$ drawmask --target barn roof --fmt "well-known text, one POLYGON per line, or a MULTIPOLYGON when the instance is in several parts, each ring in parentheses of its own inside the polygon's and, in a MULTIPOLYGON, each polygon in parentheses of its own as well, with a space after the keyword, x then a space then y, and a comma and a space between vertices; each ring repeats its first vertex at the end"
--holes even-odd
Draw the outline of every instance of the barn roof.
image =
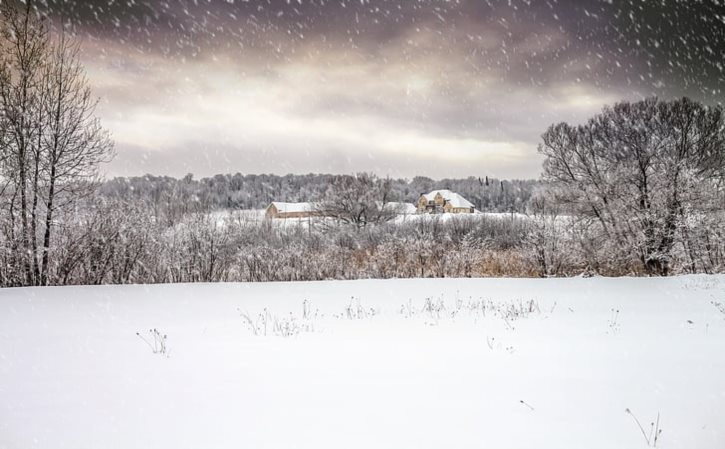
POLYGON ((307 202, 294 203, 282 202, 272 202, 270 206, 274 205, 279 213, 293 213, 308 212, 312 212, 316 210, 316 204, 307 202))

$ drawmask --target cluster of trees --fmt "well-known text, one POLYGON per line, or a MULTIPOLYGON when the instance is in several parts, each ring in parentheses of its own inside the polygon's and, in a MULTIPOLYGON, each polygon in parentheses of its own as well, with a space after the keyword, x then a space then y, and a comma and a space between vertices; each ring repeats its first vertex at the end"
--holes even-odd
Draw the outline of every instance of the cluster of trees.
POLYGON ((570 232, 580 235, 582 255, 593 269, 599 270, 602 265, 630 267, 652 275, 668 275, 673 270, 694 272, 720 270, 722 266, 722 244, 725 198, 725 121, 721 107, 708 107, 685 98, 668 102, 652 98, 634 103, 624 102, 606 108, 583 125, 573 126, 563 123, 552 126, 544 133, 539 150, 545 157, 544 172, 550 204, 571 217, 570 232))
MULTIPOLYGON (((252 210, 214 213, 196 212, 187 214, 172 225, 156 220, 151 209, 142 204, 109 202, 102 198, 87 201, 81 214, 68 215, 69 226, 61 228, 50 284, 146 283, 241 281, 289 281, 401 277, 568 276, 591 272, 607 275, 638 275, 647 273, 645 264, 633 257, 624 262, 603 250, 587 251, 607 244, 599 234, 593 233, 589 222, 570 215, 558 215, 549 210, 551 198, 543 189, 535 195, 527 215, 511 214, 444 217, 440 216, 414 217, 359 226, 325 218, 294 220, 268 220, 252 210)), ((706 236, 694 267, 687 248, 676 244, 670 255, 670 273, 721 272, 725 269, 725 239, 721 238, 725 226, 714 228, 700 227, 700 236, 706 236)))
POLYGON ((72 284, 198 282, 235 281, 279 281, 406 277, 534 276, 538 275, 535 256, 524 249, 530 224, 527 219, 516 216, 494 217, 459 217, 447 220, 437 217, 399 222, 383 222, 363 227, 342 223, 331 225, 330 219, 274 221, 248 211, 188 214, 172 227, 155 222, 152 211, 146 207, 124 203, 110 203, 101 199, 85 206, 85 213, 77 215, 73 227, 64 228, 62 250, 57 258, 58 265, 53 283, 72 284))
POLYGON ((12 2, 2 2, 0 6, 0 226, 2 274, 2 285, 48 285, 57 245, 56 229, 61 214, 73 208, 76 201, 91 190, 99 162, 110 159, 113 144, 93 114, 96 102, 92 96, 78 57, 78 45, 62 33, 51 33, 45 21, 37 15, 28 2, 20 9, 12 2))

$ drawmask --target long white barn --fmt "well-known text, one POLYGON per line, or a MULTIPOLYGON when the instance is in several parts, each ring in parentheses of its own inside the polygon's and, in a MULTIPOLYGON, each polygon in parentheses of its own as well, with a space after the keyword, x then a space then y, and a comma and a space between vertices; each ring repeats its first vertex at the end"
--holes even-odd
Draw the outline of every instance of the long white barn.
POLYGON ((316 203, 303 202, 299 203, 279 202, 273 202, 266 208, 266 216, 270 218, 304 218, 319 215, 318 208, 316 203))

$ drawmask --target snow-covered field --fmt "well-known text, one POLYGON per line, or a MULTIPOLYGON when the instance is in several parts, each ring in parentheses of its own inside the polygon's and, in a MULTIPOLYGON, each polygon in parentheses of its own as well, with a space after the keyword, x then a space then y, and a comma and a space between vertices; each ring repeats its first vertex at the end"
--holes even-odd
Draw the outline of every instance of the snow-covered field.
POLYGON ((659 417, 658 448, 725 448, 725 277, 690 276, 664 279, 440 279, 295 283, 78 287, 0 290, 0 448, 255 448, 558 448, 643 448, 655 444, 649 425, 659 417), (149 329, 167 335, 165 351, 149 329))

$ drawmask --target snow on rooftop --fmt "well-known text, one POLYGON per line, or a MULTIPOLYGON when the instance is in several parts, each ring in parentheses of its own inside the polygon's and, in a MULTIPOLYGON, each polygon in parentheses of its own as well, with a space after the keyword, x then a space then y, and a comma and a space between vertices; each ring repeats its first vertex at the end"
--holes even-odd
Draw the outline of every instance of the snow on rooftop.
POLYGON ((452 194, 453 192, 449 190, 434 190, 424 195, 423 196, 429 201, 433 201, 436 195, 440 193, 443 198, 446 198, 452 194))
POLYGON ((307 202, 294 203, 282 202, 272 202, 271 205, 275 206, 275 207, 279 213, 289 213, 308 212, 313 212, 316 208, 316 204, 307 202))
POLYGON ((457 193, 452 193, 452 195, 445 199, 454 207, 459 208, 463 208, 474 207, 474 205, 459 194, 457 193))

